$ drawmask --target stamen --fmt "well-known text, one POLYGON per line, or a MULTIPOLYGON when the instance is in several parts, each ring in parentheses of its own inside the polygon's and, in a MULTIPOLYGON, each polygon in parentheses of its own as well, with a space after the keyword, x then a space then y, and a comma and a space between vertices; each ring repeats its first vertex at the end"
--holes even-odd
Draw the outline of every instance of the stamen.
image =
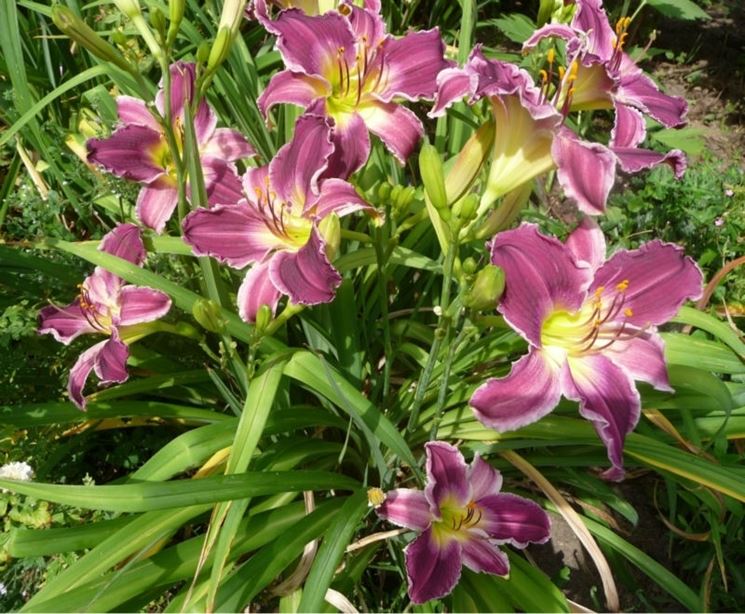
POLYGON ((627 307, 627 308, 624 309, 624 315, 628 318, 632 317, 634 314, 633 310, 632 309, 627 307))
POLYGON ((623 292, 627 290, 629 286, 629 282, 630 283, 628 279, 624 279, 624 280, 617 284, 616 289, 621 292, 623 292))

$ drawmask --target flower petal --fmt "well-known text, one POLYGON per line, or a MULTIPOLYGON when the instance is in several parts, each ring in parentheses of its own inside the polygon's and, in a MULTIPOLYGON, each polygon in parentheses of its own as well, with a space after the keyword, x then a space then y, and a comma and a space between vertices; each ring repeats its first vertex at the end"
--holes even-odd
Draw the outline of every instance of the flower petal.
POLYGON ((158 151, 167 146, 161 133, 145 126, 135 125, 127 125, 117 129, 108 139, 89 139, 86 144, 88 151, 88 161, 102 166, 107 170, 117 176, 139 182, 151 182, 164 173, 164 168, 157 163, 158 151))
POLYGON ((376 49, 381 42, 382 43, 386 33, 386 26, 380 14, 380 10, 370 10, 370 7, 361 8, 350 2, 344 2, 339 8, 341 13, 346 14, 355 36, 358 41, 364 41, 367 45, 367 49, 376 49))
POLYGON ((576 311, 583 303, 585 290, 591 281, 591 273, 587 267, 577 263, 570 249, 554 238, 543 235, 534 224, 524 224, 516 229, 499 233, 491 243, 491 262, 504 270, 506 282, 505 291, 498 308, 508 322, 532 344, 539 347, 541 343, 541 329, 543 321, 557 306, 568 311, 576 311))
POLYGON ((105 252, 124 259, 139 266, 143 263, 146 257, 146 252, 144 244, 141 237, 141 231, 136 225, 129 223, 123 223, 118 225, 103 237, 99 245, 98 249, 105 252))
POLYGON ((268 227, 263 217, 244 203, 237 205, 218 205, 210 209, 199 209, 189 214, 183 221, 183 237, 186 243, 192 246, 194 253, 199 256, 211 256, 234 267, 239 269, 251 263, 261 261, 268 252, 282 245, 268 227))
POLYGON ((635 250, 619 250, 598 270, 590 291, 602 286, 606 288, 615 288, 618 284, 629 285, 624 292, 624 308, 631 309, 631 314, 624 317, 627 322, 639 327, 662 324, 674 316, 682 304, 688 299, 695 300, 701 296, 703 280, 701 271, 695 261, 684 255, 684 251, 680 246, 655 240, 650 242, 635 250))
POLYGON ((626 435, 634 429, 640 417, 640 403, 639 394, 626 372, 603 354, 589 354, 582 356, 568 356, 569 369, 563 382, 563 392, 566 397, 580 403, 580 414, 593 423, 594 428, 605 445, 612 467, 603 473, 603 478, 614 481, 620 481, 624 478, 623 459, 623 446, 626 435))
POLYGON ((535 422, 552 411, 559 401, 561 393, 560 378, 560 369, 552 363, 537 348, 530 348, 529 353, 515 362, 509 375, 502 378, 490 378, 475 391, 471 398, 470 403, 478 420, 487 426, 500 432, 511 431, 535 422))
POLYGON ((401 164, 405 163, 424 134, 424 130, 420 120, 411 110, 395 103, 370 100, 359 106, 358 111, 368 129, 381 139, 388 149, 397 159, 401 164))
POLYGON ((603 61, 609 61, 615 50, 614 45, 616 37, 612 28, 609 23, 608 18, 602 5, 602 0, 583 0, 577 3, 578 7, 572 22, 572 27, 587 34, 588 53, 603 61))
POLYGON ((636 107, 651 116, 666 127, 678 127, 684 125, 688 109, 687 102, 682 97, 672 96, 661 93, 656 85, 625 53, 620 66, 620 82, 617 88, 616 97, 620 102, 636 107))
POLYGON ((388 37, 378 50, 371 71, 384 70, 384 77, 375 92, 382 101, 389 102, 394 98, 403 97, 411 101, 423 98, 433 98, 437 89, 437 79, 439 72, 450 67, 454 64, 444 59, 445 47, 438 28, 432 30, 411 32, 398 39, 388 37))
POLYGON ((635 147, 644 140, 646 134, 646 130, 644 118, 641 112, 634 108, 620 103, 615 103, 615 122, 611 132, 610 145, 611 149, 622 147, 635 147))
POLYGON ((601 215, 605 210, 607 198, 615 180, 616 157, 608 148, 600 144, 581 141, 570 129, 562 128, 552 143, 552 155, 557 166, 557 175, 566 195, 575 201, 581 211, 589 215, 601 215))
POLYGON ((97 332, 95 328, 91 325, 80 307, 80 300, 78 296, 71 304, 61 308, 51 304, 41 309, 39 313, 39 327, 37 333, 42 334, 50 333, 58 342, 67 345, 78 336, 82 334, 97 332))
POLYGON ((617 340, 606 351, 607 356, 617 365, 626 371, 633 379, 647 382, 659 390, 670 392, 674 391, 669 382, 666 363, 664 355, 664 340, 655 332, 649 332, 637 337, 626 340, 617 340))
POLYGON ((460 578, 462 563, 462 555, 461 546, 457 540, 452 539, 439 541, 430 528, 425 531, 405 548, 406 565, 408 578, 408 593, 412 602, 419 604, 448 595, 457 584, 460 578))
POLYGON ((451 445, 441 441, 425 443, 427 483, 424 492, 438 518, 441 506, 446 502, 456 506, 465 506, 469 501, 469 486, 467 478, 468 468, 462 455, 458 449, 451 445))
MULTIPOLYGON (((564 24, 556 24, 552 23, 543 26, 535 31, 523 44, 523 50, 527 50, 532 49, 537 46, 540 42, 546 38, 559 38, 567 42, 578 40, 577 32, 569 26, 564 24)), ((567 49, 567 57, 575 55, 567 49)))
POLYGON ((385 501, 374 511, 381 517, 399 526, 417 531, 423 531, 429 527, 433 517, 430 505, 423 491, 403 488, 388 491, 385 496, 385 501))
POLYGON ((272 106, 281 103, 287 103, 306 108, 316 99, 328 97, 331 93, 331 87, 327 80, 320 76, 285 70, 274 75, 256 102, 265 118, 272 106))
POLYGON ((450 106, 467 95, 473 96, 478 85, 478 77, 475 73, 459 68, 447 68, 439 73, 437 77, 437 90, 434 105, 428 116, 434 118, 442 116, 450 106))
POLYGON ((67 388, 70 399, 79 409, 85 410, 86 402, 82 392, 89 374, 93 369, 98 355, 109 341, 107 339, 96 344, 89 348, 80 355, 70 371, 68 379, 68 384, 67 388))
POLYGON ((320 195, 307 214, 315 219, 320 220, 333 212, 340 217, 358 211, 367 211, 374 215, 378 212, 360 196, 352 184, 340 179, 332 178, 322 181, 320 195))
POLYGON ((245 321, 251 323, 255 322, 257 313, 262 305, 267 305, 270 309, 273 316, 276 312, 276 308, 281 295, 270 279, 268 263, 257 263, 247 273, 238 291, 237 302, 240 317, 245 321))
POLYGON ((476 454, 469 469, 468 479, 471 491, 470 499, 476 501, 488 495, 496 494, 501 490, 502 482, 502 477, 500 472, 476 454))
POLYGON ((307 243, 297 252, 280 251, 274 254, 269 261, 270 275, 272 282, 278 290, 289 296, 292 302, 296 304, 311 305, 330 302, 334 299, 336 289, 342 281, 341 274, 331 265, 325 252, 325 244, 318 231, 314 226, 307 243))
POLYGON ((232 161, 256 155, 255 150, 242 134, 235 130, 224 128, 220 128, 215 130, 213 134, 200 149, 201 158, 209 157, 218 158, 225 161, 232 161))
POLYGON ((145 102, 137 98, 130 96, 122 95, 116 97, 117 112, 120 120, 123 124, 134 124, 146 127, 156 132, 160 132, 161 128, 150 111, 149 111, 145 102))
POLYGON ((120 312, 118 326, 125 326, 157 320, 165 315, 171 307, 171 299, 165 293, 151 288, 126 285, 121 288, 119 295, 120 312))
MULTIPOLYGON (((171 89, 171 111, 174 124, 178 118, 182 123, 185 119, 184 108, 185 103, 191 104, 195 94, 194 90, 196 73, 195 63, 179 62, 170 65, 171 89)), ((212 135, 216 127, 217 117, 204 98, 201 100, 194 116, 194 127, 198 144, 205 143, 212 135)), ((165 106, 163 87, 162 81, 161 88, 156 97, 156 106, 162 114, 165 106)))
POLYGON ((612 147, 612 151, 616 156, 623 171, 630 173, 635 173, 652 168, 664 163, 669 165, 677 179, 682 178, 687 167, 687 160, 685 154, 680 150, 676 149, 663 154, 655 151, 633 147, 627 148, 612 147))
POLYGON ((327 120, 322 116, 305 114, 297 120, 292 140, 281 148, 269 165, 269 174, 271 186, 276 192, 280 200, 302 206, 318 193, 317 179, 326 168, 328 159, 334 148, 331 139, 331 129, 327 120))
POLYGON ((94 370, 99 379, 101 384, 114 383, 120 383, 128 380, 128 374, 126 369, 126 365, 129 354, 128 346, 113 335, 111 338, 104 342, 102 348, 96 353, 94 363, 94 370))
POLYGON ((508 576, 510 568, 509 560, 505 553, 501 551, 498 545, 487 539, 479 538, 472 538, 474 539, 464 540, 461 544, 463 564, 473 571, 479 573, 487 573, 499 576, 508 576))
POLYGON ((528 499, 513 494, 502 493, 489 495, 476 501, 483 515, 477 526, 485 531, 491 538, 496 539, 503 543, 507 542, 518 548, 524 548, 530 543, 544 543, 550 538, 550 520, 545 511, 536 503, 528 499))
POLYGON ((163 232, 167 222, 171 217, 178 203, 178 191, 174 179, 167 175, 164 175, 154 181, 142 187, 138 196, 135 210, 136 216, 143 224, 154 230, 159 234, 163 232))
POLYGON ((334 150, 328 161, 328 166, 322 175, 325 177, 346 179, 359 169, 367 162, 371 147, 368 128, 360 115, 356 111, 342 118, 337 118, 332 135, 334 150))
POLYGON ((604 235, 595 219, 591 217, 585 217, 581 222, 572 232, 567 239, 565 244, 572 252, 578 262, 584 262, 588 264, 594 272, 605 262, 606 250, 606 244, 604 235))
POLYGON ((335 10, 319 16, 308 16, 296 9, 290 9, 281 12, 278 17, 272 24, 272 28, 278 36, 277 45, 286 66, 292 71, 327 77, 336 74, 338 61, 345 60, 348 66, 355 66, 355 39, 349 21, 335 10), (340 55, 340 49, 344 50, 340 55))
POLYGON ((242 182, 236 171, 234 165, 221 159, 213 158, 202 159, 202 164, 203 172, 209 205, 236 205, 244 198, 242 182))

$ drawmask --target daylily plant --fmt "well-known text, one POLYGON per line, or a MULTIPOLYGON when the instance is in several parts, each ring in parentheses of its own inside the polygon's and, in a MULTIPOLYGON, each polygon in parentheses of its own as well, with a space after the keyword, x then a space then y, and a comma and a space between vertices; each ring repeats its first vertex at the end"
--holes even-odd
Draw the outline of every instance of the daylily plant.
POLYGON ((385 25, 379 13, 379 1, 368 1, 364 9, 346 1, 340 4, 338 10, 310 16, 297 9, 283 10, 275 20, 267 19, 263 2, 256 2, 256 15, 268 30, 277 36, 277 45, 287 68, 273 76, 257 103, 265 115, 277 103, 290 103, 306 108, 308 112, 333 118, 335 153, 329 164, 326 175, 346 178, 366 163, 370 150, 369 131, 378 136, 393 155, 403 164, 412 152, 423 134, 423 126, 415 114, 396 102, 402 99, 413 101, 431 97, 435 94, 437 73, 451 64, 443 58, 444 44, 437 29, 410 33, 397 40, 385 32, 385 25))
MULTIPOLYGON (((164 127, 154 116, 142 100, 128 96, 120 96, 116 98, 118 114, 122 125, 107 139, 91 139, 87 142, 89 162, 99 164, 115 175, 144 184, 137 199, 136 216, 142 223, 160 233, 176 208, 179 196, 175 162, 164 127)), ((242 183, 232 162, 255 154, 254 150, 241 134, 234 130, 216 127, 217 117, 206 101, 201 100, 194 115, 194 127, 210 204, 235 203, 240 197, 242 183)), ((178 62, 170 66, 170 115, 179 157, 183 146, 184 107, 192 103, 195 93, 195 68, 193 64, 178 62)), ((156 97, 155 106, 161 117, 165 114, 165 97, 162 86, 156 97)))
POLYGON ((663 351, 663 342, 656 327, 672 318, 685 300, 698 298, 702 291, 702 274, 695 262, 675 245, 654 240, 635 250, 620 250, 605 262, 605 240, 598 226, 587 217, 564 243, 540 233, 535 225, 525 223, 516 229, 498 234, 491 243, 491 262, 504 270, 507 285, 498 309, 510 325, 530 344, 528 354, 516 361, 507 377, 490 379, 476 390, 469 402, 480 422, 501 432, 514 430, 535 422, 553 410, 562 395, 580 403, 580 415, 590 420, 606 447, 612 467, 603 474, 608 480, 622 480, 624 475, 622 454, 625 437, 636 427, 640 413, 640 399, 633 380, 645 381, 659 390, 671 391, 663 351))
POLYGON ((503 576, 509 575, 509 560, 499 546, 508 543, 518 548, 524 548, 530 543, 545 543, 550 537, 550 522, 548 516, 536 503, 513 494, 501 493, 502 479, 500 473, 477 455, 469 467, 458 449, 444 442, 436 441, 425 444, 427 481, 424 491, 404 488, 389 491, 383 495, 379 490, 370 494, 379 516, 395 524, 422 533, 405 548, 409 598, 416 604, 448 595, 458 583, 463 565, 474 571, 503 576))
MULTIPOLYGON (((82 334, 101 334, 110 337, 94 345, 82 353, 70 371, 68 383, 68 392, 71 400, 81 409, 85 409, 86 401, 82 391, 90 373, 93 369, 102 384, 127 381, 128 376, 126 365, 129 354, 127 343, 144 335, 146 329, 142 325, 163 317, 170 310, 171 300, 167 295, 151 288, 131 285, 101 267, 96 267, 93 273, 80 284, 80 293, 72 303, 64 307, 53 305, 43 308, 39 315, 39 334, 49 333, 58 341, 66 345, 82 334)), ((139 229, 132 224, 121 224, 102 238, 99 249, 138 265, 142 264, 146 256, 139 229)))
POLYGON ((340 216, 359 210, 374 211, 357 193, 351 184, 338 178, 320 179, 334 150, 329 121, 324 117, 307 114, 298 119, 292 140, 281 148, 269 165, 250 169, 244 175, 244 198, 236 205, 222 205, 193 212, 184 219, 184 240, 191 245, 196 254, 212 256, 236 268, 252 265, 238 292, 239 313, 244 320, 253 322, 261 305, 267 305, 274 311, 281 295, 288 295, 294 304, 312 305, 331 301, 342 278, 331 264, 326 252, 326 243, 319 228, 324 219, 333 214, 340 216))
POLYGON ((633 173, 664 163, 670 164, 677 178, 681 177, 686 167, 686 158, 680 150, 673 150, 665 154, 637 147, 645 139, 646 129, 643 113, 667 127, 678 127, 684 125, 688 107, 684 98, 662 94, 655 84, 624 50, 631 18, 622 17, 612 29, 600 0, 577 0, 577 8, 570 26, 562 24, 549 24, 535 32, 524 44, 524 49, 532 49, 541 41, 551 36, 565 40, 567 54, 576 64, 576 78, 572 85, 571 110, 615 109, 615 124, 611 135, 610 146, 624 171, 633 173))

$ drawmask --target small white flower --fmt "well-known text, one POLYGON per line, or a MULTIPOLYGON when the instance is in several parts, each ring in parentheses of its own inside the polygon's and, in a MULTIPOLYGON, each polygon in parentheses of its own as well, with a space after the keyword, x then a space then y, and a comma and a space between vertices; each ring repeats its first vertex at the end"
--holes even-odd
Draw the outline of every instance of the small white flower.
MULTIPOLYGON (((25 462, 13 462, 0 466, 0 478, 10 479, 24 481, 30 481, 34 476, 34 472, 31 466, 25 462)), ((0 489, 3 492, 7 492, 7 489, 0 489)))
POLYGON ((4 596, 8 593, 6 585, 2 582, 0 582, 0 597, 4 596))

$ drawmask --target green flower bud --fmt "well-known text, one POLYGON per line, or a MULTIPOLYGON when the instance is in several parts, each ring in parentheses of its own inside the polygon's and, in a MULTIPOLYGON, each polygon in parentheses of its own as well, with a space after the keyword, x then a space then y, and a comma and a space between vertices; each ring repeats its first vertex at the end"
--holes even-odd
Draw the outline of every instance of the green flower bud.
POLYGON ((132 68, 126 61, 120 52, 102 38, 70 9, 61 5, 55 5, 52 9, 52 19, 55 24, 64 34, 100 59, 111 62, 123 70, 130 72, 132 68))
POLYGON ((388 200, 391 194, 392 187, 390 183, 384 180, 379 186, 377 192, 378 202, 384 203, 388 200))
POLYGON ((167 44, 168 46, 172 45, 175 40, 182 20, 185 12, 185 0, 169 0, 169 27, 167 37, 167 44))
POLYGON ((211 332, 220 333, 224 332, 226 327, 226 322, 223 317, 219 305, 214 301, 206 299, 199 299, 194 305, 192 309, 192 314, 194 318, 202 327, 211 332))
POLYGON ((476 272, 477 268, 477 263, 475 259, 471 257, 467 257, 463 262, 462 269, 465 274, 470 275, 476 272))
POLYGON ((271 310, 268 305, 263 304, 259 308, 256 315, 255 328, 257 333, 262 334, 267 328, 273 319, 271 310))
POLYGON ((141 9, 138 0, 114 0, 114 2, 121 12, 125 14, 128 18, 133 18, 138 15, 141 15, 141 9))
POLYGON ((414 197, 416 191, 413 186, 408 186, 401 189, 397 196, 393 202, 393 206, 397 209, 401 211, 405 210, 411 203, 414 197))
POLYGON ((453 215, 457 218, 464 221, 469 221, 475 217, 478 208, 479 198, 476 194, 469 194, 454 204, 453 209, 453 215))
POLYGON ((202 41, 199 46, 197 50, 196 57, 197 61, 201 64, 206 64, 209 58, 210 50, 210 45, 209 41, 202 41))
POLYGON ((339 251, 341 235, 340 234, 340 221, 338 215, 332 214, 322 219, 318 225, 319 231, 326 244, 326 252, 327 256, 332 263, 339 251))
POLYGON ((215 71, 221 64, 227 58, 232 40, 232 34, 230 28, 222 27, 218 32, 217 36, 211 48, 207 64, 207 70, 211 73, 215 71))
POLYGON ((463 301, 464 305, 474 310, 478 311, 496 308, 497 303, 501 297, 504 289, 505 282, 503 270, 497 266, 489 264, 479 271, 471 288, 467 291, 463 301))
POLYGON ((162 11, 156 6, 150 13, 149 17, 150 23, 154 30, 163 36, 165 32, 166 26, 166 22, 165 17, 162 11))
POLYGON ((437 210, 441 210, 447 207, 448 203, 447 194, 445 184, 443 167, 440 155, 436 148, 429 143, 425 143, 421 149, 419 157, 419 166, 420 172, 426 193, 432 204, 437 210))

